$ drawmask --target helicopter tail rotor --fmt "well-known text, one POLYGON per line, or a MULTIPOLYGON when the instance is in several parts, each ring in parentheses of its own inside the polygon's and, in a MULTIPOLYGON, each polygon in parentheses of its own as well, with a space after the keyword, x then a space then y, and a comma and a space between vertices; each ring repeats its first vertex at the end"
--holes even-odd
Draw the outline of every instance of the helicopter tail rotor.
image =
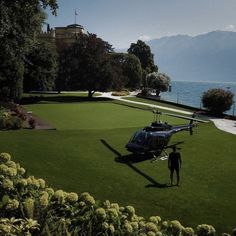
POLYGON ((189 129, 190 135, 193 135, 193 127, 196 127, 197 129, 198 125, 198 120, 195 120, 195 113, 193 113, 192 118, 190 121, 189 126, 191 127, 189 129))

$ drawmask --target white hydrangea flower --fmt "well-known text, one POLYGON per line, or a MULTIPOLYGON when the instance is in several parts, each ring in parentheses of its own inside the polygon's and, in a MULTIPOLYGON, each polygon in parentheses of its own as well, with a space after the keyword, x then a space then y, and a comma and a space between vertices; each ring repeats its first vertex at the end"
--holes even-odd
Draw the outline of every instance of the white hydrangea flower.
POLYGON ((10 190, 14 189, 14 187, 13 183, 10 179, 6 178, 5 180, 4 178, 2 185, 4 189, 10 190))
POLYGON ((4 163, 11 160, 11 155, 8 153, 1 153, 0 156, 0 164, 1 162, 4 163))
POLYGON ((73 203, 73 202, 77 202, 78 200, 78 194, 73 192, 70 193, 69 192, 66 198, 67 201, 73 203))

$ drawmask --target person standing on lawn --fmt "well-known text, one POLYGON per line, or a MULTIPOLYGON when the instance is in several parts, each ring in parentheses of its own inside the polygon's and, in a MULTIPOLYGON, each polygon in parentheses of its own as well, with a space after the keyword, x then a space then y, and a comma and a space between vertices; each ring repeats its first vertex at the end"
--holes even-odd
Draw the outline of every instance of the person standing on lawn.
POLYGON ((168 160, 168 167, 170 171, 170 175, 171 185, 173 185, 173 176, 175 170, 177 177, 177 186, 179 186, 180 176, 179 174, 182 163, 182 161, 180 153, 176 151, 176 145, 175 147, 174 145, 173 150, 169 155, 168 160))

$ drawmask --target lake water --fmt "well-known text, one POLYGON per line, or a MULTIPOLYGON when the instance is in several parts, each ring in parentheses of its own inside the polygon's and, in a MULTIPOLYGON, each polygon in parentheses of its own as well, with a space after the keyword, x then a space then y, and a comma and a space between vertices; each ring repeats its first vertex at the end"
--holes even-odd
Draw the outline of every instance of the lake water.
MULTIPOLYGON (((161 93, 161 98, 164 100, 170 101, 182 104, 187 105, 198 108, 202 108, 201 98, 204 92, 208 90, 208 89, 217 88, 221 88, 227 90, 229 90, 234 93, 234 99, 236 102, 236 82, 234 83, 228 82, 222 83, 214 82, 199 82, 177 81, 172 81, 171 84, 171 92, 169 92, 161 93)), ((231 110, 227 111, 226 113, 231 115, 236 113, 235 103, 233 106, 232 104, 231 110)))

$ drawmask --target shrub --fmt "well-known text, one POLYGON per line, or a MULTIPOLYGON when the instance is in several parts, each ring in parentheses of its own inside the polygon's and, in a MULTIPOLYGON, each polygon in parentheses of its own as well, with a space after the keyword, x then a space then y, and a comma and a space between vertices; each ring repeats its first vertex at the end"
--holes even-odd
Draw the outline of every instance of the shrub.
POLYGON ((4 163, 10 161, 11 159, 11 155, 7 153, 1 153, 0 156, 0 163, 4 163))
POLYGON ((150 89, 145 88, 143 89, 142 89, 141 93, 138 94, 138 95, 147 97, 151 95, 150 91, 148 90, 150 89))
POLYGON ((6 128, 8 121, 10 118, 11 117, 9 113, 4 110, 1 110, 0 113, 0 129, 6 129, 6 128))
POLYGON ((168 228, 168 231, 171 235, 176 236, 181 235, 181 233, 184 228, 179 221, 175 220, 173 221, 171 221, 168 228))
POLYGON ((13 116, 9 119, 8 120, 6 124, 6 128, 9 129, 15 129, 13 130, 17 129, 21 129, 23 127, 23 123, 22 119, 16 116, 13 116))
POLYGON ((194 236, 195 234, 194 235, 194 231, 191 227, 187 227, 183 229, 182 234, 184 236, 194 236))
POLYGON ((130 94, 129 91, 114 91, 116 92, 112 92, 112 96, 126 96, 130 94))
POLYGON ((200 236, 214 236, 216 233, 216 231, 214 227, 210 225, 204 224, 200 225, 198 225, 197 228, 197 235, 200 236))
POLYGON ((19 113, 22 115, 20 116, 12 115, 11 112, 10 112, 6 110, 1 110, 0 113, 0 129, 6 130, 7 129, 19 129, 23 127, 23 113, 19 113))
POLYGON ((152 73, 147 74, 146 78, 146 82, 149 89, 153 89, 156 90, 156 95, 157 97, 160 96, 160 92, 164 92, 168 91, 168 89, 170 85, 170 81, 171 81, 170 77, 163 73, 156 72, 152 72, 152 73))
POLYGON ((18 115, 18 117, 24 121, 27 119, 27 115, 23 112, 20 112, 18 115))
POLYGON ((0 235, 32 235, 32 233, 38 231, 39 227, 39 225, 37 222, 37 221, 30 219, 16 219, 13 217, 11 218, 1 218, 0 221, 0 235))
POLYGON ((31 117, 30 117, 28 121, 29 126, 33 129, 36 127, 37 122, 35 118, 31 117))
POLYGON ((18 116, 19 113, 21 113, 22 109, 20 105, 18 104, 12 104, 11 109, 11 111, 15 112, 18 116))
POLYGON ((209 90, 203 93, 202 99, 203 107, 204 107, 209 110, 210 113, 217 115, 219 115, 226 111, 230 109, 233 103, 233 100, 234 94, 230 91, 222 89, 209 89, 209 90))

